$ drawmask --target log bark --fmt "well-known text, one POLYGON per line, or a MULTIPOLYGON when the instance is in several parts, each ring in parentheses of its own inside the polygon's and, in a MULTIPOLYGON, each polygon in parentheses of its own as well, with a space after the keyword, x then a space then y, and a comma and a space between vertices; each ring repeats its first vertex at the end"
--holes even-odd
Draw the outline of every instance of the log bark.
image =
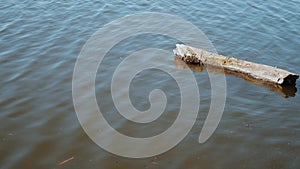
POLYGON ((187 64, 180 58, 182 57, 175 57, 174 60, 176 68, 177 69, 191 69, 195 72, 201 72, 205 70, 209 71, 210 73, 219 74, 233 75, 241 78, 248 82, 249 82, 256 85, 263 86, 268 90, 273 92, 278 93, 284 98, 295 97, 296 95, 297 89, 295 85, 282 85, 256 79, 246 74, 240 73, 226 69, 225 71, 223 68, 212 66, 208 66, 193 64, 187 64))
POLYGON ((299 77, 299 75, 290 72, 276 67, 260 64, 228 57, 192 47, 181 44, 176 44, 176 49, 173 51, 176 56, 181 58, 185 62, 191 64, 203 65, 208 66, 212 66, 222 68, 226 71, 227 70, 246 75, 258 80, 261 80, 266 82, 271 83, 282 85, 295 85, 296 81, 299 77))

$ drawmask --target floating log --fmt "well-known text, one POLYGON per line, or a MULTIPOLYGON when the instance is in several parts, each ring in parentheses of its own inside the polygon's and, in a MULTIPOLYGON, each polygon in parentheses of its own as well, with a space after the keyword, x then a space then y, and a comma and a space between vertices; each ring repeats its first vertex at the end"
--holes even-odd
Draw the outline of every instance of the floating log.
POLYGON ((272 83, 282 85, 295 85, 296 81, 299 77, 299 75, 290 72, 276 67, 260 64, 228 57, 210 52, 192 47, 181 44, 176 44, 176 49, 173 51, 176 56, 181 58, 185 62, 191 64, 203 65, 208 66, 212 66, 222 68, 226 71, 227 70, 241 74, 243 74, 255 79, 264 81, 268 83, 272 83))
POLYGON ((248 82, 252 83, 253 84, 266 87, 265 89, 266 89, 273 92, 281 94, 282 97, 285 98, 291 97, 295 97, 297 90, 297 89, 295 85, 281 85, 256 79, 246 74, 239 73, 227 69, 225 70, 219 67, 212 66, 206 65, 208 66, 191 64, 187 64, 180 58, 182 57, 176 57, 174 58, 176 69, 190 69, 194 71, 195 72, 201 72, 207 69, 210 73, 218 74, 222 74, 233 75, 241 78, 248 82))

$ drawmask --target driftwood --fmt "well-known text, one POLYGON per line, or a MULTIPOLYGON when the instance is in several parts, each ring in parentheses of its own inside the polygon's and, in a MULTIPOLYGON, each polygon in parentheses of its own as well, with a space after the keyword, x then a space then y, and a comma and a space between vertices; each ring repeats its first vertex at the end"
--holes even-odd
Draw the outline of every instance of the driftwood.
POLYGON ((240 73, 226 69, 225 70, 221 68, 213 66, 206 65, 206 66, 203 65, 187 64, 180 58, 182 57, 176 57, 174 58, 176 69, 190 69, 194 71, 195 72, 201 72, 205 70, 209 71, 211 73, 218 74, 222 74, 233 75, 244 79, 244 80, 253 84, 266 87, 267 90, 277 93, 281 94, 282 97, 286 98, 291 97, 295 97, 297 90, 296 86, 294 85, 281 85, 270 82, 263 81, 258 79, 256 79, 246 74, 240 73))
POLYGON ((226 71, 232 73, 241 74, 254 79, 263 81, 267 83, 273 83, 279 85, 295 85, 296 81, 299 77, 299 75, 290 72, 276 67, 260 64, 228 57, 213 53, 203 50, 181 44, 176 44, 176 49, 173 51, 176 56, 180 58, 187 63, 200 65, 211 66, 222 68, 226 71))

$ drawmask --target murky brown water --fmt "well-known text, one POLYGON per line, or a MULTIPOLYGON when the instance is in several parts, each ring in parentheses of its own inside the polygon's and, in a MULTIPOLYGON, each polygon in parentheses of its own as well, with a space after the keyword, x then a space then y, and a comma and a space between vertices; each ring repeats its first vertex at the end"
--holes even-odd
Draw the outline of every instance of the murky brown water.
MULTIPOLYGON (((128 14, 148 11, 169 13, 184 18, 199 27, 212 41, 219 53, 226 55, 276 66, 299 74, 300 18, 300 3, 296 1, 229 1, 224 2, 218 1, 185 2, 168 0, 157 2, 144 1, 132 2, 109 2, 103 1, 87 2, 74 0, 69 2, 55 1, 0 1, 0 12, 0 66, 1 87, 0 104, 0 121, 1 125, 0 140, 0 168, 169 168, 264 168, 276 169, 300 167, 300 98, 298 93, 288 87, 288 99, 285 91, 251 83, 233 75, 227 75, 227 97, 225 110, 221 121, 214 135, 204 144, 198 144, 198 138, 209 109, 211 98, 210 84, 206 71, 194 72, 201 95, 201 102, 197 121, 188 136, 179 144, 168 152, 154 157, 142 159, 129 159, 116 156, 105 151, 92 142, 80 126, 72 103, 72 74, 76 59, 83 45, 94 32, 108 22, 128 14), (58 164, 72 157, 72 159, 61 165, 58 164)), ((162 117, 150 124, 134 124, 122 118, 114 107, 110 93, 110 84, 113 72, 123 58, 136 51, 150 47, 154 47, 171 51, 178 41, 165 37, 150 34, 132 37, 119 44, 108 53, 98 71, 96 82, 96 93, 99 106, 107 119, 114 128, 125 134, 141 137, 146 137, 162 132, 170 126, 176 117, 180 104, 180 93, 174 80, 168 74, 154 69, 143 71, 132 81, 130 97, 138 110, 147 110, 150 105, 148 101, 149 92, 157 88, 164 90, 168 99, 168 104, 162 117)), ((166 56, 172 64, 166 66, 177 67, 173 55, 166 56)), ((300 88, 299 82, 295 87, 300 88)))

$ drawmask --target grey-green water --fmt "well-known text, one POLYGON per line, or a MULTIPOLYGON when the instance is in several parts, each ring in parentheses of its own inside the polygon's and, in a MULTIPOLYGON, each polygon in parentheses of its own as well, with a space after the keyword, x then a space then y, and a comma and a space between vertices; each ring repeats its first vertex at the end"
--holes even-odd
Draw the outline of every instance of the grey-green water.
MULTIPOLYGON (((295 97, 283 98, 281 93, 269 91, 263 86, 255 85, 235 76, 227 76, 227 99, 223 117, 214 135, 204 144, 198 144, 198 138, 209 108, 210 100, 209 80, 205 71, 195 73, 201 95, 201 104, 197 120, 192 130, 182 142, 170 151, 156 157, 141 159, 127 159, 110 154, 94 144, 84 132, 77 119, 72 100, 72 74, 76 59, 83 45, 94 32, 105 24, 123 16, 137 12, 161 12, 176 15, 190 21, 205 33, 213 43, 219 53, 226 55, 279 67, 293 72, 300 73, 299 63, 300 29, 300 2, 296 0, 286 1, 240 1, 236 0, 224 1, 173 1, 169 0, 159 1, 82 1, 77 0, 67 1, 5 1, 0 1, 0 75, 1 79, 0 112, 0 168, 147 168, 279 168, 300 168, 300 117, 299 94, 295 92, 295 97), (57 164, 71 157, 75 158, 61 166, 57 164)), ((127 122, 117 114, 110 95, 110 81, 114 70, 124 57, 138 50, 150 47, 155 47, 172 51, 177 41, 164 37, 153 35, 141 35, 126 40, 116 46, 109 54, 98 71, 96 82, 97 98, 105 101, 98 103, 106 118, 121 132, 142 137, 162 132, 173 123, 180 104, 180 95, 173 79, 165 73, 155 70, 142 71, 132 82, 131 91, 132 102, 139 109, 144 110, 149 108, 148 97, 150 91, 156 88, 162 88, 170 99, 164 116, 153 124, 141 126, 127 122)), ((300 88, 299 82, 295 87, 300 88)), ((170 55, 170 60, 175 59, 170 55)))

